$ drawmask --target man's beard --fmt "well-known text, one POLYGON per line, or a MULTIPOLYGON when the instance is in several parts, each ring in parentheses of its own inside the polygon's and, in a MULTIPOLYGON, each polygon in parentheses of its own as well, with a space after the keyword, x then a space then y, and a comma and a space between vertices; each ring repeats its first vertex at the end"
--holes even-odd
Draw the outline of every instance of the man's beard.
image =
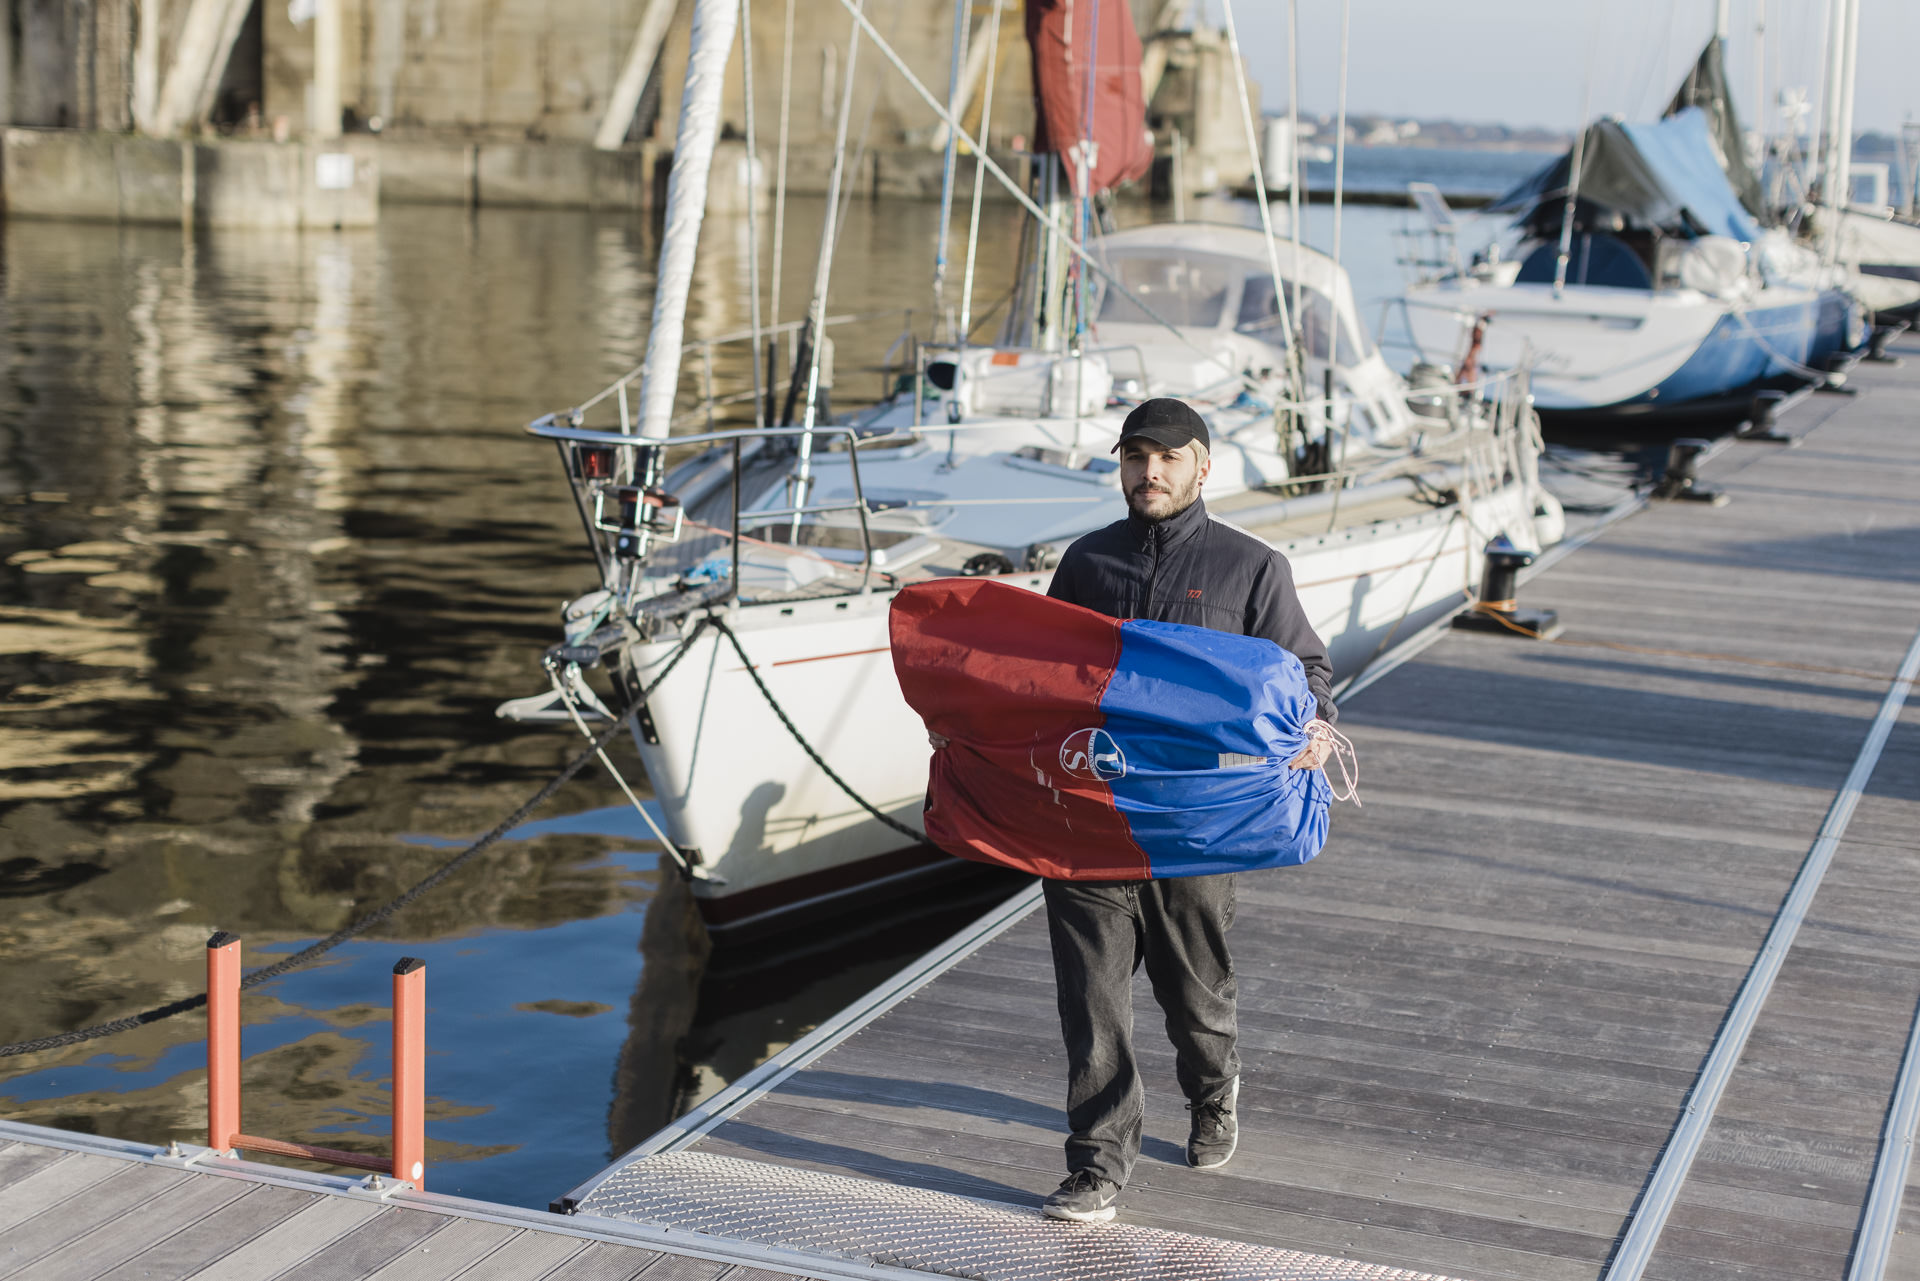
POLYGON ((1144 489, 1144 483, 1128 493, 1127 502, 1131 513, 1150 523, 1158 523, 1176 516, 1192 505, 1199 495, 1200 478, 1197 474, 1182 490, 1175 491, 1160 489, 1150 490, 1144 489), (1172 501, 1160 514, 1150 514, 1144 501, 1169 495, 1172 501))

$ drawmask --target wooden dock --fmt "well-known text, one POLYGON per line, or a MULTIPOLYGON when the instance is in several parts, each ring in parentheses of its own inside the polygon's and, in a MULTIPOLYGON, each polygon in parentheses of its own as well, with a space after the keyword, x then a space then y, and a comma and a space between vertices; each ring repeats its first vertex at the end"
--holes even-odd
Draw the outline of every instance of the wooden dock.
MULTIPOLYGON (((1149 1095, 1144 1154, 1121 1205, 1131 1229, 1492 1281, 1920 1278, 1906 1160, 1919 1075, 1905 1073, 1920 995, 1920 711, 1895 675, 1920 659, 1920 343, 1907 339, 1903 366, 1860 366, 1858 398, 1814 397, 1783 423, 1801 445, 1732 444, 1702 470, 1731 504, 1654 503, 1526 584, 1523 605, 1558 609, 1567 631, 1558 643, 1450 632, 1348 700, 1340 721, 1360 750, 1365 808, 1339 807, 1327 853, 1309 867, 1242 877, 1234 936, 1242 1019, 1241 1149, 1227 1168, 1203 1173, 1183 1166, 1186 1120, 1156 1008, 1140 983, 1135 1019, 1149 1095)), ((1062 1178, 1064 1068, 1044 920, 1032 897, 791 1050, 573 1195, 583 1216, 627 1216, 779 1241, 804 1229, 745 1209, 726 1222, 705 1217, 686 1179, 748 1181, 781 1175, 845 1202, 851 1188, 965 1196, 1030 1209, 1062 1178)), ((1089 1275, 1061 1257, 945 1266, 980 1276, 1089 1275)), ((1059 1226, 1050 1239, 1068 1253, 1112 1230, 1059 1226)), ((1111 1275, 1230 1275, 1152 1265, 1111 1275)), ((834 1247, 859 1255, 859 1221, 846 1223, 834 1247)))
POLYGON ((29 1281, 511 1281, 894 1281, 914 1274, 782 1250, 626 1224, 603 1224, 386 1185, 224 1158, 191 1147, 178 1154, 148 1146, 0 1121, 0 1277, 29 1281))

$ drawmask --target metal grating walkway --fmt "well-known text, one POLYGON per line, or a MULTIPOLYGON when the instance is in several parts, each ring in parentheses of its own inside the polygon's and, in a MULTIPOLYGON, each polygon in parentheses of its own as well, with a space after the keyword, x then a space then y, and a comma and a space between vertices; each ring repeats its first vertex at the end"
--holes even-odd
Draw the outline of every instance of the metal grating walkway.
POLYGON ((607 1217, 981 1281, 1446 1281, 1434 1274, 1124 1224, 1076 1225, 1045 1219, 1035 1210, 943 1193, 696 1152, 661 1154, 633 1162, 596 1187, 578 1207, 577 1214, 607 1217))

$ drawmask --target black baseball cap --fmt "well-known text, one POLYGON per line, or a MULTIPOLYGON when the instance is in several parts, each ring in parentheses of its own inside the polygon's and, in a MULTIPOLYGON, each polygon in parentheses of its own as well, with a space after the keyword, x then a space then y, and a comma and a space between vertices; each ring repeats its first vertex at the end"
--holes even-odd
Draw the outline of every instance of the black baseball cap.
POLYGON ((1176 449, 1196 440, 1210 449, 1210 438, 1205 419, 1189 405, 1177 398, 1159 397, 1145 401, 1130 412, 1124 421, 1120 439, 1110 452, 1117 452, 1121 443, 1135 437, 1142 437, 1169 449, 1176 449))

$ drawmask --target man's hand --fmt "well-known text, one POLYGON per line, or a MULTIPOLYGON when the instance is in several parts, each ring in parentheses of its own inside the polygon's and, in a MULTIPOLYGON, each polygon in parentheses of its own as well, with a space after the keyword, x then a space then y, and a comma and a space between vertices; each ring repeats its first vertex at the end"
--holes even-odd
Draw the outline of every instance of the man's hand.
POLYGON ((946 737, 929 731, 928 738, 931 746, 936 750, 942 749, 948 746, 951 741, 946 737))
MULTIPOLYGON (((1315 736, 1310 738, 1307 744, 1297 756, 1289 762, 1289 769, 1317 769, 1323 765, 1331 751, 1332 745, 1330 740, 1324 737, 1315 736)), ((1315 724, 1325 723, 1316 718, 1315 724)))

